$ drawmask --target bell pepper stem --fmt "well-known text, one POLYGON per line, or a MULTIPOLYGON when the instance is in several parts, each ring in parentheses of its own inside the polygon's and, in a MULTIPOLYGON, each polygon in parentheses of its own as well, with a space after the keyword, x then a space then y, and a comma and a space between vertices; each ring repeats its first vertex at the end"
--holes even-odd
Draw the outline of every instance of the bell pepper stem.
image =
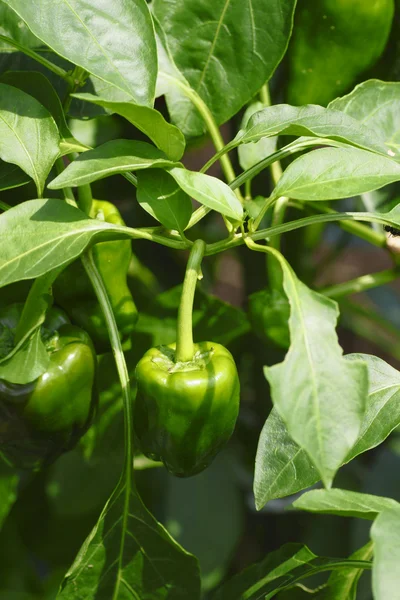
POLYGON ((177 334, 175 362, 187 362, 193 359, 194 352, 192 322, 192 317, 194 298, 197 281, 201 273, 201 264, 206 247, 205 241, 199 239, 194 242, 189 257, 186 270, 178 313, 177 334))

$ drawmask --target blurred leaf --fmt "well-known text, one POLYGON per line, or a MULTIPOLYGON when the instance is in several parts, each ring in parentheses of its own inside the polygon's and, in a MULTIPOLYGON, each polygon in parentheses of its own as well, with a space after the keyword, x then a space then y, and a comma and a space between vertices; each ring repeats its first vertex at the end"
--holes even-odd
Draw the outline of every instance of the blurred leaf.
POLYGON ((178 168, 176 167, 169 170, 169 172, 184 192, 195 199, 200 203, 207 207, 233 219, 241 221, 243 217, 243 207, 235 194, 228 185, 219 179, 199 172, 190 171, 184 168, 178 168))
POLYGON ((29 176, 16 165, 0 161, 0 191, 2 191, 22 186, 27 184, 32 180, 29 176))
POLYGON ((293 504, 294 507, 305 511, 326 514, 331 514, 339 516, 355 517, 372 520, 385 509, 400 506, 394 499, 360 493, 335 488, 328 490, 313 490, 306 492, 298 499, 293 504))
POLYGON ((154 0, 153 11, 165 32, 164 43, 178 74, 176 78, 164 72, 164 65, 161 59, 159 77, 167 79, 167 101, 172 118, 187 136, 195 136, 204 133, 204 126, 193 104, 181 101, 182 88, 174 89, 176 82, 181 83, 180 72, 194 92, 205 102, 218 124, 225 122, 239 110, 261 87, 271 76, 285 52, 291 31, 293 14, 295 4, 294 0, 254 0, 249 4, 239 0, 233 0, 229 2, 209 0, 188 0, 184 2, 172 3, 165 0, 154 0), (174 91, 169 95, 168 84, 174 91))
POLYGON ((233 470, 235 456, 228 451, 220 454, 209 468, 197 476, 184 480, 168 476, 167 496, 165 502, 165 516, 163 520, 171 535, 190 552, 197 556, 200 564, 204 589, 208 589, 219 583, 226 571, 236 545, 241 535, 243 524, 243 511, 240 491, 235 480, 233 470))
POLYGON ((399 598, 400 586, 400 572, 399 568, 400 560, 400 504, 396 507, 385 510, 378 516, 371 529, 371 535, 374 545, 374 562, 372 574, 372 581, 374 596, 374 600, 386 600, 391 599, 396 600, 399 598))
POLYGON ((1 452, 0 455, 0 530, 2 525, 15 501, 17 497, 17 488, 19 481, 19 476, 15 470, 7 465, 5 463, 1 458, 1 452))
POLYGON ((176 161, 180 160, 184 152, 185 146, 185 140, 183 135, 179 129, 166 121, 162 114, 154 108, 136 105, 130 102, 114 101, 110 100, 87 93, 81 93, 79 94, 73 94, 75 98, 100 106, 109 111, 122 116, 151 139, 157 147, 165 153, 171 160, 176 161))
MULTIPOLYGON (((243 170, 249 169, 254 165, 268 156, 276 150, 277 139, 276 135, 271 137, 263 137, 259 140, 255 142, 246 144, 245 142, 239 146, 238 151, 239 163, 243 170)), ((241 126, 241 130, 245 129, 250 118, 255 113, 266 107, 263 103, 258 101, 253 103, 248 106, 243 116, 241 126)))
POLYGON ((160 150, 145 142, 119 139, 121 140, 112 140, 96 148, 83 153, 75 160, 47 186, 51 189, 61 189, 66 186, 80 186, 117 174, 132 170, 155 168, 171 167, 176 164, 168 159, 160 150))
MULTIPOLYGON (((0 4, 0 34, 8 37, 29 48, 34 48, 42 45, 40 40, 36 36, 35 37, 27 26, 11 8, 6 3, 2 2, 0 4)), ((0 52, 8 51, 13 52, 16 50, 5 42, 1 40, 0 43, 0 52)))
POLYGON ((62 0, 56 4, 51 0, 37 0, 34 4, 19 0, 8 0, 8 4, 26 23, 31 31, 58 54, 129 95, 137 104, 152 106, 157 70, 156 48, 151 18, 145 0, 131 0, 128 4, 122 0, 113 0, 112 4, 105 0, 97 0, 96 4, 91 4, 81 0, 62 0), (45 14, 51 15, 51 19, 42 19, 45 14))
POLYGON ((392 159, 357 148, 324 148, 311 151, 293 161, 284 172, 273 193, 276 198, 283 196, 309 201, 338 199, 352 196, 377 189, 394 182, 400 180, 400 165, 392 159))
POLYGON ((290 69, 288 94, 289 102, 298 105, 310 103, 325 104, 348 89, 362 72, 374 64, 383 51, 390 32, 394 10, 394 0, 376 0, 372 3, 359 0, 320 0, 316 3, 311 0, 299 0, 296 12, 294 31, 288 53, 290 69))
MULTIPOLYGON (((311 576, 319 572, 345 568, 351 564, 347 559, 340 559, 319 557, 312 553, 307 547, 296 544, 286 544, 276 551, 269 554, 265 560, 246 569, 234 577, 221 587, 214 596, 212 600, 269 600, 275 597, 278 592, 292 587, 297 581, 311 576)), ((359 567, 369 568, 371 564, 367 561, 360 561, 359 567)))
POLYGON ((17 165, 35 181, 39 197, 41 196, 46 179, 59 153, 59 134, 55 122, 50 114, 36 99, 15 87, 0 83, 0 156, 2 160, 17 165))
MULTIPOLYGON (((198 285, 195 297, 193 315, 193 322, 194 338, 196 342, 205 341, 212 341, 224 345, 228 345, 249 330, 249 324, 243 311, 224 302, 218 298, 207 294, 198 285)), ((146 312, 141 312, 135 328, 137 332, 149 334, 152 338, 151 345, 155 346, 168 344, 176 341, 176 328, 177 310, 179 306, 182 286, 176 286, 158 296, 155 301, 146 312)))
MULTIPOLYGON (((317 593, 314 600, 356 600, 358 583, 360 578, 363 573, 363 569, 349 568, 342 568, 341 570, 332 572, 327 582, 326 587, 317 593)), ((371 560, 373 553, 373 544, 370 542, 352 554, 349 558, 355 560, 371 560)))
POLYGON ((145 210, 161 223, 168 229, 176 230, 182 233, 189 222, 192 212, 192 203, 190 198, 185 192, 184 193, 167 171, 159 170, 158 171, 148 172, 144 171, 138 173, 138 179, 137 200, 144 210, 145 210))
POLYGON ((400 83, 394 82, 385 82, 377 80, 370 80, 362 83, 355 87, 354 90, 345 96, 336 99, 331 102, 328 107, 337 110, 341 111, 360 121, 365 126, 376 132, 379 137, 384 140, 386 144, 394 153, 398 154, 400 150, 400 114, 399 110, 400 100, 400 83))

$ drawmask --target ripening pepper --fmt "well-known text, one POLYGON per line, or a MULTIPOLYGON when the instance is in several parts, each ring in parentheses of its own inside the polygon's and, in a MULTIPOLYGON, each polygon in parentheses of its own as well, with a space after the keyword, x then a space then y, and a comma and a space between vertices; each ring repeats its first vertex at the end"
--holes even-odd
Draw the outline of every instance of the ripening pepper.
MULTIPOLYGON (((67 313, 72 321, 88 332, 99 354, 109 351, 110 346, 107 328, 101 309, 89 280, 81 262, 77 260, 67 267, 59 276, 53 286, 54 299, 67 313)), ((138 317, 138 312, 127 284, 127 276, 132 255, 131 243, 129 239, 97 243, 93 248, 93 254, 96 265, 102 277, 109 296, 122 342, 128 340, 133 330, 138 317)), ((93 200, 90 217, 102 219, 109 223, 124 225, 124 222, 118 210, 112 203, 105 201, 93 200)))
POLYGON ((172 474, 182 477, 194 475, 206 468, 229 439, 233 432, 238 414, 240 387, 239 378, 234 360, 230 352, 220 344, 209 342, 194 343, 194 355, 191 361, 180 363, 175 361, 175 344, 153 348, 147 351, 136 367, 137 395, 135 404, 134 425, 136 435, 144 454, 154 460, 160 460, 172 474))
MULTIPOLYGON (((81 329, 71 324, 66 314, 61 309, 51 308, 47 313, 41 332, 43 342, 50 357, 50 363, 46 371, 33 382, 22 385, 0 380, 0 454, 6 461, 19 468, 36 469, 52 462, 64 452, 72 449, 90 425, 97 403, 96 375, 97 359, 93 345, 87 333, 81 329)), ((0 330, 3 339, 9 333, 13 334, 18 323, 24 304, 13 304, 0 311, 0 330)))

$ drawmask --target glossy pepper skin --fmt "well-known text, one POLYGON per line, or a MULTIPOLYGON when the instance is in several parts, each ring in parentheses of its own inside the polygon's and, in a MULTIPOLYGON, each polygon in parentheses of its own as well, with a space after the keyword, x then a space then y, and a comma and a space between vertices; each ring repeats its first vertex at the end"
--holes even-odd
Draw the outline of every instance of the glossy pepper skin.
POLYGON ((195 351, 193 362, 174 364, 175 345, 163 346, 148 350, 137 365, 135 373, 137 384, 134 426, 143 453, 153 460, 160 460, 171 473, 182 478, 197 474, 208 466, 233 433, 239 409, 240 384, 235 362, 230 352, 221 345, 210 342, 203 342, 194 345, 195 351))
MULTIPOLYGON (((106 324, 101 310, 90 282, 79 259, 66 268, 59 276, 53 286, 53 291, 56 302, 66 311, 72 321, 87 331, 93 342, 98 353, 104 353, 110 351, 110 344, 106 324)), ((93 254, 95 262, 102 277, 111 302, 122 342, 126 341, 131 335, 138 317, 138 312, 127 284, 127 276, 132 255, 131 242, 127 240, 114 241, 98 243, 93 248, 93 254)), ((93 200, 91 214, 93 218, 100 218, 110 223, 124 226, 124 222, 118 210, 112 203, 105 201, 93 200)))
MULTIPOLYGON (((0 380, 0 453, 6 461, 19 468, 36 469, 53 462, 62 453, 73 448, 90 425, 97 403, 96 375, 97 359, 93 345, 87 333, 78 327, 71 325, 65 313, 59 309, 53 308, 48 311, 46 319, 42 327, 42 336, 46 349, 50 356, 50 364, 46 371, 35 381, 22 385, 0 380)), ((17 325, 24 304, 14 304, 0 311, 0 327, 3 332, 5 327, 14 330, 17 325)))

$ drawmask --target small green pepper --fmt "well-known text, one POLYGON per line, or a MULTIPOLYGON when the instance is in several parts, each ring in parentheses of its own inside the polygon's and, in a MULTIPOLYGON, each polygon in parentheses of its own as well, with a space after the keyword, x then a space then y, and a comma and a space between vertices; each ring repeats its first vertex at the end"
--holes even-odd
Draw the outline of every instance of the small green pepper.
MULTIPOLYGON (((6 461, 19 468, 35 469, 52 462, 62 453, 73 448, 91 423, 97 401, 96 379, 97 359, 91 340, 86 332, 72 325, 64 312, 56 308, 51 308, 42 327, 42 338, 50 358, 50 364, 46 371, 35 381, 22 385, 0 380, 0 454, 6 461)), ((0 311, 0 332, 14 332, 22 312, 23 304, 13 304, 0 311)))
POLYGON ((254 331, 259 338, 263 341, 273 342, 278 346, 284 349, 288 349, 290 345, 290 335, 288 323, 290 316, 290 304, 284 292, 279 290, 262 290, 253 294, 249 298, 249 317, 254 331))
MULTIPOLYGON (((79 259, 66 268, 59 276, 53 286, 55 300, 67 313, 72 321, 88 332, 98 353, 103 353, 110 350, 110 346, 107 327, 101 309, 89 280, 79 259)), ((102 277, 112 305, 117 325, 123 342, 129 339, 138 317, 138 312, 127 284, 127 275, 132 255, 131 243, 128 239, 98 243, 93 248, 93 254, 96 265, 102 277)), ((90 216, 102 219, 109 223, 124 225, 124 222, 117 208, 111 203, 105 201, 93 200, 90 216)))
POLYGON ((240 385, 235 362, 230 352, 220 344, 209 342, 194 343, 194 355, 191 361, 179 363, 175 361, 175 344, 153 348, 147 351, 136 367, 137 392, 134 425, 136 434, 143 452, 150 458, 161 461, 172 474, 182 477, 194 475, 206 468, 229 439, 233 432, 238 414, 239 405, 240 385))

